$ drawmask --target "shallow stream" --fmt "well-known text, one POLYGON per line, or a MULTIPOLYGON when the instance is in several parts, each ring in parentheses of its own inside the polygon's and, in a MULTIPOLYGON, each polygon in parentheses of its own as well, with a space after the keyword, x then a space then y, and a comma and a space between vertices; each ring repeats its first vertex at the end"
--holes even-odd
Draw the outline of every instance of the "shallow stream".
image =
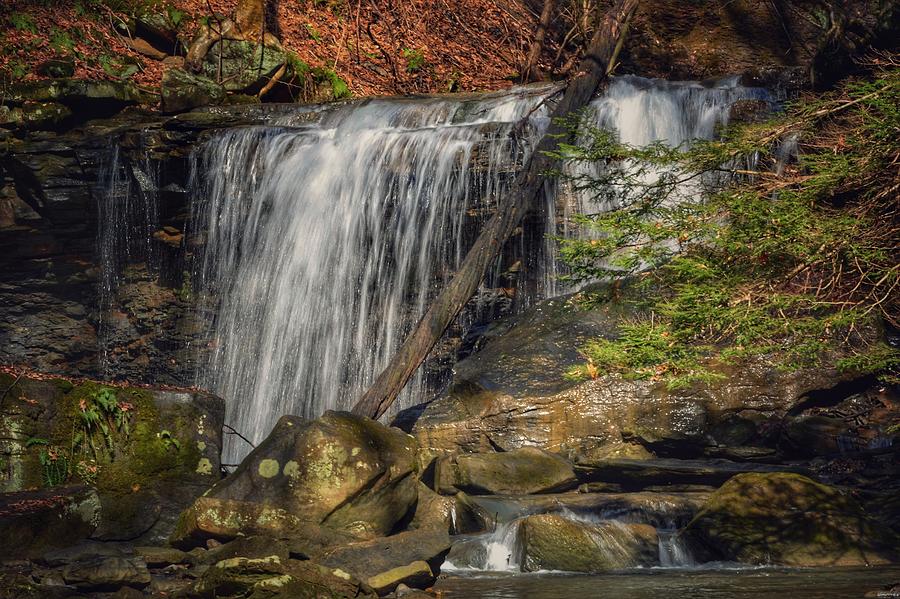
MULTIPOLYGON (((583 575, 556 573, 513 574, 504 572, 475 572, 459 571, 446 573, 434 587, 444 599, 568 599, 598 597, 605 599, 647 599, 680 598, 729 599, 769 597, 789 597, 793 599, 838 599, 862 597, 869 592, 876 592, 888 585, 900 583, 900 566, 863 568, 806 569, 710 567, 679 569, 661 568, 639 569, 596 575, 583 575)), ((883 597, 899 596, 884 592, 883 597)))

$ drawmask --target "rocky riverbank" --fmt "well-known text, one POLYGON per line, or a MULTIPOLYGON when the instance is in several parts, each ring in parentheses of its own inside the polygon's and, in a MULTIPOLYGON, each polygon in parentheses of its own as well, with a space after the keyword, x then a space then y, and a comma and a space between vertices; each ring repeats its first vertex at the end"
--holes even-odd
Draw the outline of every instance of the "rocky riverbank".
POLYGON ((689 566, 709 562, 814 567, 895 565, 900 544, 896 435, 900 411, 894 391, 872 379, 822 370, 783 373, 759 363, 730 370, 725 382, 672 392, 612 375, 580 383, 556 375, 582 358, 564 350, 578 334, 612 334, 621 312, 578 311, 562 297, 494 325, 477 352, 459 364, 450 393, 398 419, 412 434, 346 413, 330 411, 316 421, 285 416, 233 473, 219 480, 218 439, 212 432, 221 403, 202 395, 6 377, 5 419, 9 490, 43 487, 4 495, 0 526, 24 543, 6 554, 2 575, 7 596, 178 596, 182 597, 413 596, 412 588, 429 589, 447 568, 599 573, 646 566, 689 566), (46 451, 73 460, 51 430, 68 432, 71 424, 38 414, 83 415, 85 396, 95 402, 105 390, 135 406, 132 438, 118 431, 93 480, 78 471, 66 481, 79 486, 47 486, 46 451), (130 491, 110 484, 119 468, 134 474, 130 491), (147 470, 148 452, 169 466, 147 470), (139 527, 143 514, 168 514, 139 527), (113 505, 136 507, 126 519, 113 505), (40 530, 41 539, 29 539, 24 530, 40 530), (28 441, 45 434, 48 443, 28 441))

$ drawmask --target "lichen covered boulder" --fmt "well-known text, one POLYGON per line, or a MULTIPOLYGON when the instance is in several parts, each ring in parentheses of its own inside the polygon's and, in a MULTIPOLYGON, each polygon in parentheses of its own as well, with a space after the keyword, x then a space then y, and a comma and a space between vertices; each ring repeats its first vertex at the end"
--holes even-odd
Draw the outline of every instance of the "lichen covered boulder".
POLYGON ((706 552, 712 558, 755 564, 775 564, 793 566, 839 566, 885 564, 897 561, 900 539, 887 527, 873 521, 853 498, 836 489, 797 474, 779 473, 749 473, 735 476, 712 495, 702 509, 681 533, 681 537, 697 550, 706 552))
POLYGON ((484 453, 458 455, 455 459, 439 459, 436 468, 436 485, 441 493, 454 494, 459 491, 475 494, 519 495, 556 492, 574 488, 578 482, 571 464, 564 458, 536 448, 526 447, 506 452, 484 453))
POLYGON ((385 535, 412 509, 417 499, 417 478, 416 445, 413 438, 399 430, 386 427, 373 420, 343 412, 328 412, 319 419, 309 420, 291 416, 282 417, 268 437, 245 459, 234 473, 214 486, 198 503, 184 513, 173 541, 182 545, 207 534, 226 537, 232 534, 247 533, 247 527, 268 526, 271 521, 279 521, 274 526, 285 529, 307 522, 365 537, 385 535), (204 521, 220 529, 208 529, 204 521))
POLYGON ((658 563, 658 537, 654 527, 644 524, 626 524, 615 521, 587 522, 575 521, 552 513, 526 517, 520 524, 521 566, 524 571, 555 570, 578 572, 599 572, 624 568, 654 565, 658 563))
POLYGON ((356 540, 352 535, 303 520, 283 509, 250 501, 228 500, 210 497, 199 497, 180 517, 177 525, 169 540, 173 546, 186 549, 205 545, 210 540, 227 543, 233 539, 252 538, 257 535, 273 538, 290 539, 292 554, 300 554, 308 558, 319 555, 324 549, 356 540))

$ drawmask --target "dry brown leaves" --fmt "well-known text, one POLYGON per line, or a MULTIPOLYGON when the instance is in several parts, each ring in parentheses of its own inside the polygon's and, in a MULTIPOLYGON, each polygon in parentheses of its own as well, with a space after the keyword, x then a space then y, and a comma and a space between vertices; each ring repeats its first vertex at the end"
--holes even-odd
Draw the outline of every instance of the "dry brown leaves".
MULTIPOLYGON (((486 0, 283 0, 277 4, 281 43, 311 66, 335 70, 356 96, 496 89, 509 86, 524 60, 537 20, 523 0, 490 1, 486 0), (418 55, 425 60, 415 69, 418 55)), ((27 0, 12 0, 0 8, 0 25, 3 31, 0 71, 9 75, 14 65, 29 71, 26 80, 39 78, 34 71, 41 62, 61 55, 50 43, 52 33, 63 32, 75 42, 76 78, 115 79, 100 63, 101 55, 106 60, 135 60, 141 69, 130 79, 145 88, 157 90, 164 68, 161 62, 141 56, 129 48, 127 39, 113 25, 125 16, 91 2, 91 11, 82 11, 76 2, 35 3, 27 0), (12 27, 13 14, 26 15, 34 23, 37 33, 12 27)), ((223 15, 231 14, 238 0, 172 0, 172 6, 185 13, 183 28, 190 34, 211 11, 223 15)))

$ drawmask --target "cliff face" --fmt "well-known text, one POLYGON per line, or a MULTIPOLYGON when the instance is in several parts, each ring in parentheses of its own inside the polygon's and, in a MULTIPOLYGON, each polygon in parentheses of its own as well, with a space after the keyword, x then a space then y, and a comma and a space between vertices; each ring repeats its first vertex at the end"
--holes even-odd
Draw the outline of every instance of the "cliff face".
POLYGON ((7 140, 7 151, 0 160, 2 170, 0 214, 0 362, 25 365, 42 371, 122 378, 172 384, 189 384, 191 368, 188 349, 199 330, 184 294, 179 294, 186 257, 179 240, 188 210, 184 191, 187 152, 200 129, 188 127, 178 132, 149 115, 134 111, 57 135, 43 132, 7 140), (140 167, 160 173, 160 189, 166 190, 153 199, 158 212, 150 221, 143 212, 147 201, 139 187, 140 167), (139 236, 158 233, 142 246, 124 247, 126 228, 155 227, 139 236), (120 257, 103 268, 103 255, 116 253, 120 257))

